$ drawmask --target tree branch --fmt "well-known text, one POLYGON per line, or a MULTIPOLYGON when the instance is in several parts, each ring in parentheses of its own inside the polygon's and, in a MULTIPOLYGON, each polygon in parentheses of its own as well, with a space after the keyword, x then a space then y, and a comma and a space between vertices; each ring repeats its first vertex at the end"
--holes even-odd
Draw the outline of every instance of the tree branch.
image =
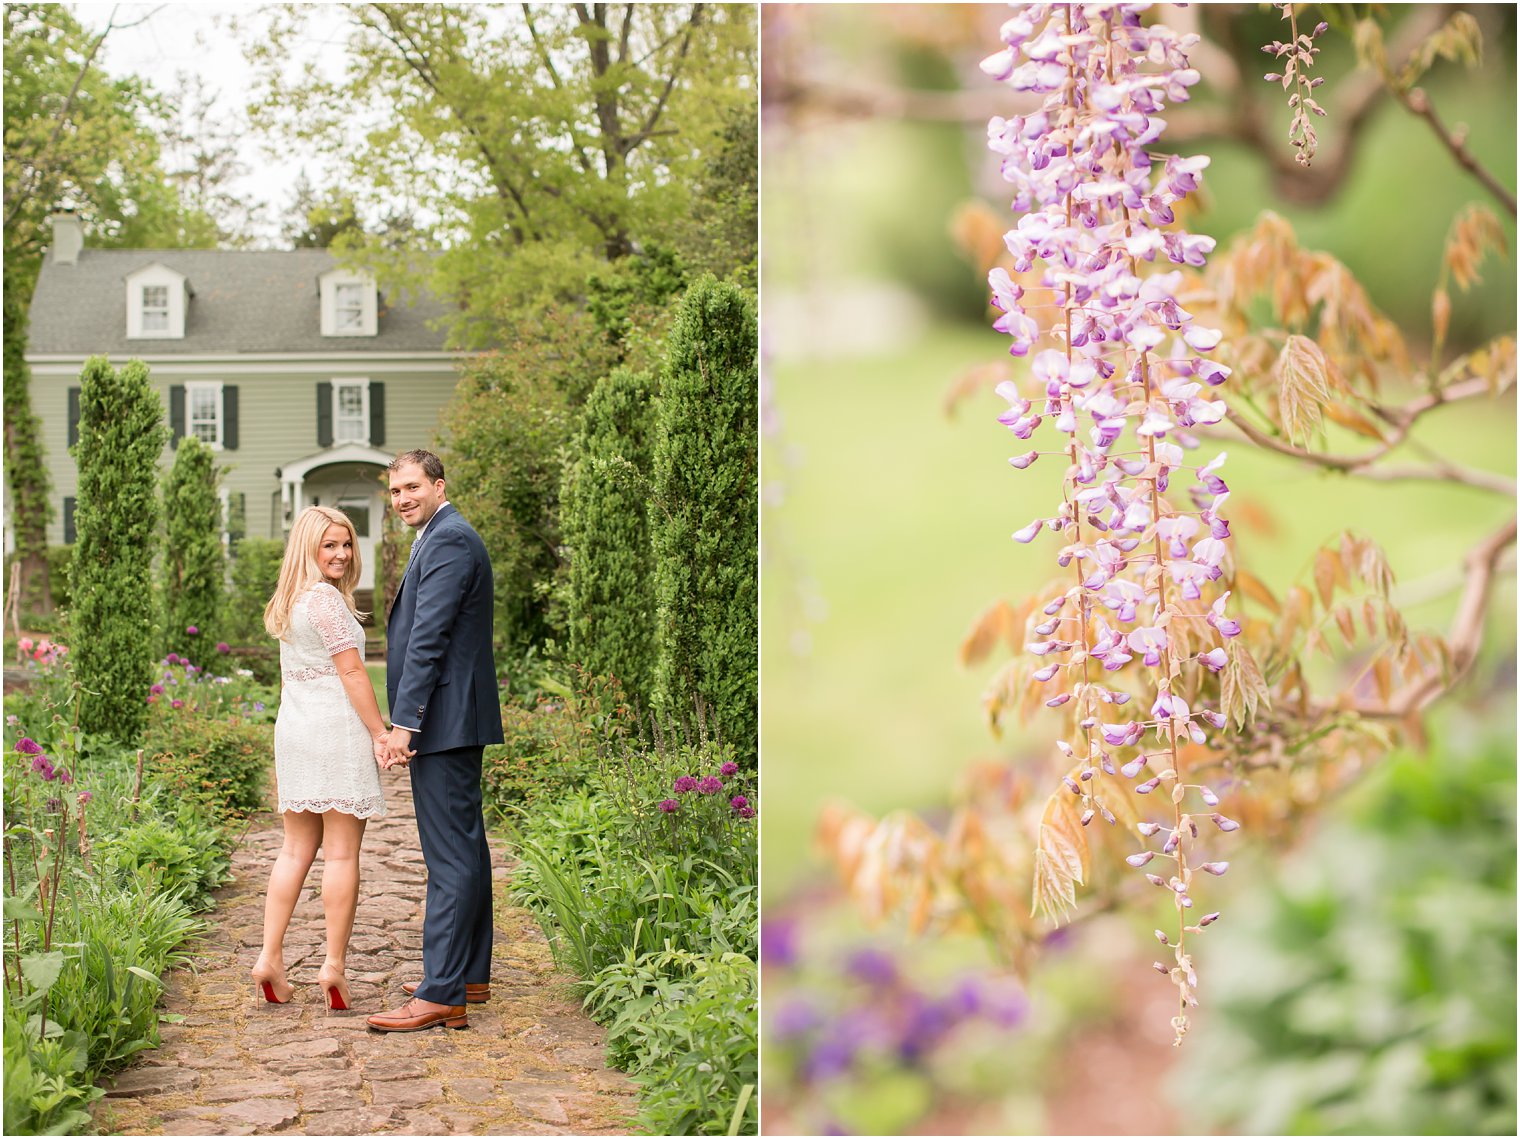
POLYGON ((1421 88, 1414 88, 1399 96, 1402 104, 1413 113, 1427 122, 1438 138, 1461 167, 1473 175, 1506 209, 1512 218, 1517 214, 1516 196, 1501 184, 1471 153, 1465 145, 1465 131, 1461 138, 1445 127, 1436 112, 1427 93, 1421 88))
POLYGON ((687 57, 695 30, 701 24, 704 8, 702 3, 693 4, 679 49, 673 62, 664 88, 639 131, 627 144, 625 153, 630 152, 653 136, 655 127, 675 87, 681 71, 681 65, 687 57))

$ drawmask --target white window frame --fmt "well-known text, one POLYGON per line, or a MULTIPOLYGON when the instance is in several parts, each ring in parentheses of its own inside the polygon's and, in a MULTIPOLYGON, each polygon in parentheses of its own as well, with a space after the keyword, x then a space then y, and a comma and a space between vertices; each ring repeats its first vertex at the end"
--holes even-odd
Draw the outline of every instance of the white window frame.
POLYGON ((185 437, 196 435, 194 410, 196 393, 208 391, 214 392, 215 412, 215 440, 200 440, 214 451, 223 451, 225 432, 225 415, 224 384, 219 381, 198 381, 185 383, 185 437))
POLYGON ((372 337, 378 334, 378 309, 377 288, 374 279, 360 272, 334 268, 318 278, 320 306, 320 332, 323 337, 372 337), (357 286, 360 290, 360 320, 357 327, 338 328, 338 300, 339 286, 357 286))
POLYGON ((138 286, 141 296, 141 307, 142 331, 146 334, 163 334, 169 332, 171 317, 170 287, 166 284, 152 283, 145 283, 138 286), (156 290, 163 290, 163 303, 150 305, 147 293, 156 290), (150 317, 161 317, 163 322, 161 327, 150 327, 150 317))
POLYGON ((349 443, 368 446, 371 428, 370 419, 370 382, 368 378, 346 377, 332 379, 332 421, 333 445, 338 446, 349 443), (356 438, 344 438, 340 432, 341 412, 341 389, 359 387, 361 394, 361 435, 356 438))
POLYGON ((189 289, 184 276, 160 263, 153 263, 131 274, 126 279, 127 339, 184 339, 189 289), (147 305, 146 291, 155 288, 166 288, 166 308, 147 305), (153 329, 145 327, 145 319, 148 313, 166 312, 165 328, 153 329))

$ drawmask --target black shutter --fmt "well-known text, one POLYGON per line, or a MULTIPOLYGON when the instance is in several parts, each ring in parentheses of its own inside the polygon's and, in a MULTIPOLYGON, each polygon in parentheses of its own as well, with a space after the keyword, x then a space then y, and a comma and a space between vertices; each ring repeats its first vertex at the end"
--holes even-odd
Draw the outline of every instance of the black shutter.
POLYGON ((372 447, 382 447, 385 442, 385 386, 383 382, 372 381, 368 384, 370 421, 369 430, 369 442, 372 447))
POLYGON ((184 436, 186 425, 186 390, 184 385, 171 385, 169 391, 170 401, 170 422, 173 444, 177 446, 178 441, 184 436))
POLYGON ((64 545, 71 545, 76 541, 75 518, 76 498, 71 496, 65 496, 63 502, 64 545))
POLYGON ((332 405, 333 385, 329 382, 319 382, 317 386, 317 439, 319 447, 329 447, 333 441, 333 426, 332 405))
POLYGON ((224 449, 235 450, 238 446, 239 415, 238 386, 224 384, 222 389, 223 417, 222 441, 224 449))
POLYGON ((77 444, 79 436, 80 406, 81 387, 70 387, 67 392, 68 402, 68 425, 67 443, 70 448, 77 444))

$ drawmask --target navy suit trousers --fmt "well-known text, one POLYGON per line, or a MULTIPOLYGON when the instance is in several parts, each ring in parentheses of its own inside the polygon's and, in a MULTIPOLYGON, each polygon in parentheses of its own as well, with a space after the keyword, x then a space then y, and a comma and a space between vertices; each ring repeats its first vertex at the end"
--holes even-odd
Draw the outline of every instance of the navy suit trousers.
POLYGON ((455 1006, 465 1005, 465 985, 489 982, 493 931, 491 867, 482 809, 482 746, 415 755, 410 762, 411 782, 420 843, 428 871, 423 940, 424 979, 414 996, 428 1001, 455 1006))

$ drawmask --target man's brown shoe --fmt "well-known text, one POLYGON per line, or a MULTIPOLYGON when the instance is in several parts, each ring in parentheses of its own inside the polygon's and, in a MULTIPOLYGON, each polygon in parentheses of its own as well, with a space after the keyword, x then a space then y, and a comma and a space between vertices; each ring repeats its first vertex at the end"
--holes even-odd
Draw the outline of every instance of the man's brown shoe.
POLYGON ((456 1029, 465 1029, 469 1025, 466 1006, 441 1006, 423 1007, 432 1004, 413 998, 396 1010, 367 1017, 367 1023, 371 1029, 386 1032, 402 1032, 422 1030, 440 1025, 456 1029))
MULTIPOLYGON (((490 999, 490 983, 475 984, 467 983, 465 987, 465 997, 467 1005, 473 1003, 478 1004, 487 1003, 490 999)), ((421 982, 405 982, 402 986, 404 992, 409 996, 415 993, 421 982)))

